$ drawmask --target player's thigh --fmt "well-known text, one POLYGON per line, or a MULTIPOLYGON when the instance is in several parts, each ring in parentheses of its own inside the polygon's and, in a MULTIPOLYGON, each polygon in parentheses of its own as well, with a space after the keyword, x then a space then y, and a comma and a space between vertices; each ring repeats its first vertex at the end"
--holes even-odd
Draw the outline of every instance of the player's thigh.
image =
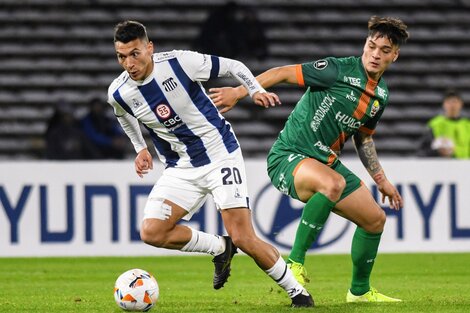
POLYGON ((186 174, 190 176, 190 172, 173 171, 173 174, 164 171, 163 175, 154 186, 148 197, 144 210, 144 223, 149 223, 162 226, 165 229, 173 226, 181 219, 189 220, 192 215, 201 207, 205 200, 207 193, 191 182, 191 180, 182 179, 180 176, 186 174))
POLYGON ((253 226, 252 222, 252 218, 251 211, 247 208, 233 208, 221 210, 221 214, 223 222, 228 234, 233 238, 243 238, 250 239, 256 236, 253 226))
POLYGON ((166 199, 155 201, 151 201, 153 209, 144 213, 144 218, 142 222, 141 229, 141 236, 145 242, 146 238, 153 238, 154 240, 155 236, 164 236, 174 229, 174 228, 181 219, 189 213, 186 210, 171 201, 166 199))
POLYGON ((341 175, 331 168, 315 159, 311 158, 307 158, 299 162, 293 173, 295 189, 300 201, 307 202, 315 192, 320 192, 335 202, 340 196, 346 184, 344 179, 341 175))
POLYGON ((328 198, 330 194, 327 189, 332 190, 334 186, 340 186, 344 181, 341 176, 329 167, 315 159, 300 154, 290 153, 279 153, 273 150, 268 157, 268 174, 273 185, 281 192, 288 195, 293 198, 305 202, 316 192, 323 192, 328 198))
POLYGON ((377 203, 368 189, 363 184, 360 187, 338 202, 333 211, 336 213, 353 222, 367 231, 372 232, 378 232, 382 231, 386 216, 383 210, 377 203))
POLYGON ((234 208, 249 208, 249 199, 246 174, 244 161, 240 149, 233 152, 222 161, 212 165, 206 176, 205 182, 200 184, 204 187, 208 189, 213 197, 214 202, 218 210, 222 210, 234 208))

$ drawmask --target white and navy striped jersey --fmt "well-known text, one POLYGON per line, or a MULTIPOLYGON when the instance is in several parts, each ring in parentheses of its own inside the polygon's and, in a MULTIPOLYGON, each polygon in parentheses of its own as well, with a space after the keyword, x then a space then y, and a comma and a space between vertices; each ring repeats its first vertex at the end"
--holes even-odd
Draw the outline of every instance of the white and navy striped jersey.
POLYGON ((131 79, 126 71, 113 81, 108 90, 108 102, 114 107, 114 112, 126 133, 130 138, 137 153, 147 146, 141 133, 138 121, 148 130, 155 146, 158 157, 168 167, 199 167, 224 158, 230 153, 239 148, 239 143, 229 123, 222 116, 206 93, 200 82, 216 77, 233 76, 246 87, 251 95, 258 91, 265 92, 252 74, 241 62, 225 58, 202 54, 190 51, 173 51, 153 54, 154 67, 153 71, 145 80, 138 82, 131 79))

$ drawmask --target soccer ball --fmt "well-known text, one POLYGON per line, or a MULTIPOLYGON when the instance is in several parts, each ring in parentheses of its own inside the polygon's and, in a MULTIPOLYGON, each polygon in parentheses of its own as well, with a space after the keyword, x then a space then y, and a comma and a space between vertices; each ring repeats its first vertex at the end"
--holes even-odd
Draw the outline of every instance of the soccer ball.
POLYGON ((121 274, 116 280, 114 290, 114 297, 117 305, 125 311, 134 311, 145 312, 151 309, 156 304, 159 297, 159 287, 157 282, 153 275, 142 269, 131 269, 121 274))

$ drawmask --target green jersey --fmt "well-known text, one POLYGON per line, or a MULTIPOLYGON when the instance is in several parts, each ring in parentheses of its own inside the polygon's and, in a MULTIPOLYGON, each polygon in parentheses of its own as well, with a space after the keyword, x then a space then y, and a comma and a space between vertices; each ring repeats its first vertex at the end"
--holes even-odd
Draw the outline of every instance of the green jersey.
POLYGON ((359 131, 369 134, 373 133, 378 122, 388 101, 388 88, 382 78, 377 82, 369 79, 362 64, 360 57, 335 58, 331 57, 313 62, 298 65, 297 74, 299 84, 308 88, 291 113, 285 125, 271 151, 283 151, 302 155, 316 159, 330 166, 337 158, 347 139, 355 133, 359 131))
POLYGON ((428 126, 432 129, 434 139, 435 138, 446 138, 452 141, 454 145, 454 157, 460 159, 466 159, 470 158, 470 121, 465 118, 451 119, 441 115, 435 117, 428 122, 428 126))

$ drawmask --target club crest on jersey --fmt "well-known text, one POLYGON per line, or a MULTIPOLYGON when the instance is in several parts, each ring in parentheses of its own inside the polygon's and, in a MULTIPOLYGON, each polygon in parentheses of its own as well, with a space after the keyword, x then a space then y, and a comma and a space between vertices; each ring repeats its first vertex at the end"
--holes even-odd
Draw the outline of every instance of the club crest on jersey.
POLYGON ((379 102, 376 100, 375 100, 372 105, 370 113, 371 117, 374 117, 376 115, 380 108, 379 102))
POLYGON ((328 61, 324 59, 320 60, 315 61, 313 65, 315 69, 320 70, 321 70, 325 69, 328 65, 328 61))
POLYGON ((171 77, 162 82, 162 84, 164 88, 164 90, 168 92, 174 90, 178 85, 174 79, 175 78, 171 77))

